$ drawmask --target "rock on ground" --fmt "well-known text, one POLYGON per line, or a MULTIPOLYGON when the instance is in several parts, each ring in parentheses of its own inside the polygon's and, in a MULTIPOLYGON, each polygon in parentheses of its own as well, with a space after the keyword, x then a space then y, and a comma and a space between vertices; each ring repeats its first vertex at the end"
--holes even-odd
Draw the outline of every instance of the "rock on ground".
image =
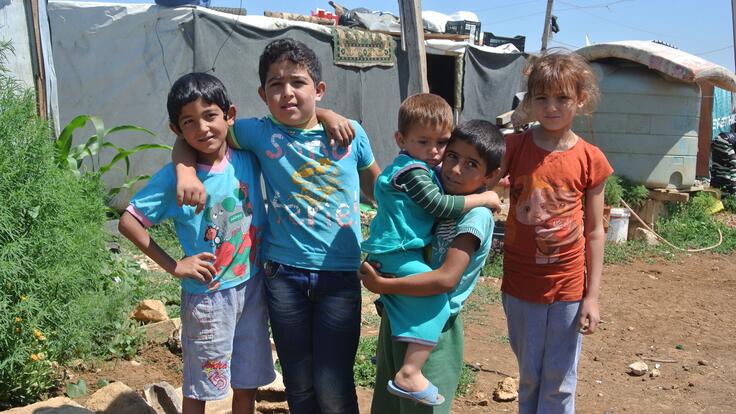
POLYGON ((159 383, 146 385, 144 388, 144 395, 148 404, 153 407, 157 414, 182 414, 182 399, 177 395, 176 390, 172 385, 164 381, 159 383))
POLYGON ((648 368, 647 364, 641 361, 638 361, 633 363, 628 366, 629 370, 629 373, 634 376, 641 376, 647 373, 648 372, 648 368))
POLYGON ((131 315, 131 318, 144 323, 158 322, 170 319, 169 318, 167 312, 163 303, 158 300, 146 299, 139 303, 131 315))
POLYGON ((35 403, 24 407, 20 407, 0 412, 0 414, 94 414, 94 412, 87 409, 70 399, 65 397, 57 397, 48 400, 35 403))
POLYGON ((142 414, 156 414, 152 407, 147 404, 145 400, 132 389, 123 383, 119 382, 113 382, 94 393, 86 402, 86 406, 91 410, 104 414, 127 414, 131 413, 142 414))
POLYGON ((498 382, 498 384, 496 388, 493 393, 493 397, 495 401, 504 402, 508 402, 516 400, 518 397, 518 380, 509 376, 498 382))

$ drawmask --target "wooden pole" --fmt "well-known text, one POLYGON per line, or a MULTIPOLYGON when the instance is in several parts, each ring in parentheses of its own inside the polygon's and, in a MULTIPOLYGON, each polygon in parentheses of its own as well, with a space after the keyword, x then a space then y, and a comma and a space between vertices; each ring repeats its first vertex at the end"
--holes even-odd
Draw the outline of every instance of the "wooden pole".
POLYGON ((40 117, 45 120, 48 120, 48 115, 46 95, 45 73, 40 30, 39 15, 39 5, 38 0, 30 0, 32 25, 34 41, 34 49, 32 55, 32 59, 34 63, 34 78, 37 103, 37 110, 40 117))
POLYGON ((544 24, 543 37, 542 35, 541 51, 544 52, 547 48, 550 32, 550 27, 551 17, 553 5, 553 0, 548 0, 547 5, 544 24))
POLYGON ((429 93, 429 88, 427 78, 427 67, 423 23, 421 15, 421 0, 399 0, 400 17, 402 29, 402 45, 405 45, 408 61, 409 71, 408 94, 411 95, 417 93, 429 93))

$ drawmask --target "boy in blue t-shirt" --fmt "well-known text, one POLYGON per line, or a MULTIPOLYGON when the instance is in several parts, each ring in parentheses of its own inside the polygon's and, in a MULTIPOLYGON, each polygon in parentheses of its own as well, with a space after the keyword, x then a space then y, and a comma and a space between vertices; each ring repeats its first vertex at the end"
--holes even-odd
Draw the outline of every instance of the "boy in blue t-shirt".
MULTIPOLYGON (((258 93, 269 109, 270 116, 260 119, 240 119, 235 122, 231 144, 235 148, 249 150, 258 158, 263 170, 269 204, 269 229, 265 239, 265 280, 272 331, 283 373, 289 407, 292 413, 359 413, 353 377, 353 369, 360 331, 361 290, 356 274, 360 261, 360 227, 359 200, 361 189, 372 200, 374 183, 380 171, 374 160, 368 138, 360 125, 352 121, 355 139, 345 148, 331 145, 323 126, 318 122, 316 104, 325 92, 320 63, 313 51, 302 43, 291 39, 278 39, 266 46, 259 60, 260 87, 258 93)), ((176 168, 181 187, 196 187, 196 180, 184 162, 176 168)), ((188 161, 180 139, 175 147, 175 161, 188 161)))
POLYGON ((260 246, 266 218, 260 187, 260 168, 251 153, 229 150, 226 141, 229 129, 233 124, 236 110, 229 100, 224 86, 216 77, 202 73, 190 73, 176 81, 170 91, 167 104, 171 130, 185 139, 197 154, 197 175, 209 193, 204 214, 195 214, 195 207, 177 206, 175 173, 173 164, 166 165, 153 176, 144 188, 135 194, 120 220, 119 230, 166 271, 181 280, 182 292, 181 302, 184 414, 204 413, 206 401, 226 398, 230 387, 234 389, 233 412, 254 412, 256 389, 271 382, 275 379, 268 336, 267 312, 261 274, 260 246), (172 218, 185 257, 177 261, 159 247, 146 230, 149 226, 172 218))
MULTIPOLYGON (((433 398, 427 391, 414 392, 391 390, 378 385, 374 390, 371 412, 377 414, 389 413, 400 414, 449 413, 460 376, 463 360, 463 325, 459 314, 466 300, 474 288, 491 246, 494 223, 491 210, 484 207, 475 207, 458 218, 440 220, 436 226, 431 244, 431 267, 436 270, 401 278, 385 278, 378 275, 371 265, 364 263, 361 267, 362 280, 367 289, 379 294, 395 294, 420 297, 445 294, 449 303, 450 316, 422 371, 426 378, 438 388, 437 392, 446 398, 439 406, 422 405, 415 402, 433 398)), ((446 194, 465 195, 479 193, 498 173, 505 146, 503 136, 496 126, 484 120, 471 120, 459 125, 453 132, 443 158, 440 176, 446 194)), ((376 384, 385 384, 403 364, 407 347, 407 343, 392 340, 392 326, 384 311, 378 339, 376 384)))

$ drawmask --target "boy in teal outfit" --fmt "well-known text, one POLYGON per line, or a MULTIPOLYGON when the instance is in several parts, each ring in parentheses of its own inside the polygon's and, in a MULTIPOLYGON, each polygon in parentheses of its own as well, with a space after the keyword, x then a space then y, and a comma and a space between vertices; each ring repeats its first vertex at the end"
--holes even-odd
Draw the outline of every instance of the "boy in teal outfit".
MULTIPOLYGON (((382 271, 400 277, 405 277, 433 270, 424 262, 423 249, 431 240, 433 226, 436 219, 456 219, 466 212, 478 206, 494 207, 498 206, 498 197, 493 191, 464 195, 444 195, 435 170, 441 162, 451 135, 453 116, 449 104, 438 95, 424 93, 413 95, 403 101, 399 109, 398 126, 395 137, 400 153, 380 175, 376 183, 374 193, 378 205, 377 214, 370 225, 370 236, 362 245, 363 251, 368 252, 368 262, 380 264, 382 271)), ((450 315, 450 309, 447 294, 426 296, 382 295, 380 299, 391 322, 393 340, 409 343, 403 365, 386 385, 392 393, 430 405, 440 405, 444 401, 435 386, 423 376, 421 370, 450 315)))
MULTIPOLYGON (((360 263, 360 220, 358 204, 361 190, 372 199, 374 182, 380 170, 375 162, 367 135, 357 122, 352 121, 355 137, 351 144, 344 147, 332 146, 324 128, 318 121, 316 104, 323 96, 326 86, 321 77, 321 65, 314 52, 302 43, 291 39, 278 39, 267 45, 259 59, 260 95, 271 115, 261 119, 237 119, 233 127, 231 146, 253 152, 261 164, 269 204, 267 233, 264 238, 266 292, 272 331, 282 369, 290 411, 295 414, 328 413, 359 413, 353 375, 353 368, 360 332, 361 289, 356 273, 360 263)), ((179 181, 196 181, 186 166, 177 169, 179 181)), ((176 145, 182 149, 180 139, 176 145)))
MULTIPOLYGON (((458 219, 444 219, 436 227, 432 243, 431 265, 436 270, 404 278, 383 278, 376 273, 372 266, 366 263, 361 266, 361 274, 365 287, 376 293, 415 296, 447 295, 451 315, 423 369, 424 374, 445 398, 444 404, 437 406, 420 405, 409 399, 395 397, 380 385, 388 381, 403 364, 406 344, 391 340, 392 332, 391 323, 384 313, 379 334, 376 387, 372 404, 372 413, 449 413, 463 363, 463 328, 460 313, 465 301, 474 288, 490 248, 494 224, 491 210, 484 207, 471 209, 458 219)), ((453 133, 444 158, 440 175, 446 192, 450 194, 463 195, 474 194, 485 189, 485 185, 497 174, 504 149, 503 137, 496 126, 486 121, 472 120, 458 126, 453 133)))

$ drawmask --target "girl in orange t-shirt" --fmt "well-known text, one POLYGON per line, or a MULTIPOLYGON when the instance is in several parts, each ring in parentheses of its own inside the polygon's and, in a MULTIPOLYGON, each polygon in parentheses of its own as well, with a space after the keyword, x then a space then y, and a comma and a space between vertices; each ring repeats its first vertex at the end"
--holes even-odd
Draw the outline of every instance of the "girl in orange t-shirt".
POLYGON ((500 176, 510 175, 510 207, 504 244, 503 304, 507 319, 510 343, 518 361, 520 374, 519 413, 541 412, 574 413, 576 373, 583 335, 595 332, 600 319, 598 300, 604 251, 603 207, 604 184, 612 169, 601 151, 578 136, 571 129, 574 117, 592 113, 599 94, 596 78, 587 62, 581 56, 565 51, 554 51, 530 61, 527 93, 520 109, 539 125, 522 133, 509 136, 500 176))

